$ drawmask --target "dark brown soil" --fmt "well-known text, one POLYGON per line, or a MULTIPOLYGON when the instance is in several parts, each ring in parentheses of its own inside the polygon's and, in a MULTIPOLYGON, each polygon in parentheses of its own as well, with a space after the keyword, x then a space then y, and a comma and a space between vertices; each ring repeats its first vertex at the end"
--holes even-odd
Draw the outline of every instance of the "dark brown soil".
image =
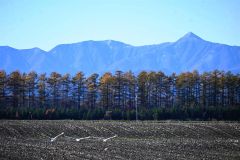
POLYGON ((170 121, 156 122, 152 121, 136 122, 104 121, 74 121, 70 120, 58 121, 20 121, 0 120, 0 159, 11 159, 15 160, 20 159, 22 160, 27 159, 31 160, 36 159, 40 160, 51 159, 61 160, 62 159, 139 159, 215 159, 240 159, 240 124, 236 122, 174 122, 170 121), (50 137, 54 137, 64 131, 64 135, 59 137, 56 141, 50 143, 50 137), (88 137, 87 136, 98 137, 101 139, 93 138, 77 141, 74 138, 88 137), (100 138, 108 138, 116 134, 119 136, 105 142, 100 138))

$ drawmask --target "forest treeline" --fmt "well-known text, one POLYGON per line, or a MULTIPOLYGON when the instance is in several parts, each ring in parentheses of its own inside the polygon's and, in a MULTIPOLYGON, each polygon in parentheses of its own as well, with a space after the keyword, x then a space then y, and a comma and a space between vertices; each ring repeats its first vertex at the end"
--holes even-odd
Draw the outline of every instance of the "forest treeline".
POLYGON ((167 75, 162 72, 148 72, 142 71, 136 76, 131 72, 127 72, 117 71, 113 74, 108 72, 100 76, 97 74, 93 74, 87 77, 80 71, 73 76, 66 74, 62 75, 54 71, 50 75, 42 74, 37 74, 36 72, 24 73, 17 71, 8 74, 2 70, 0 72, 0 118, 5 119, 102 119, 112 119, 127 120, 135 119, 136 115, 136 106, 138 109, 138 118, 143 120, 178 119, 183 120, 192 119, 209 120, 213 119, 222 120, 240 120, 240 74, 234 74, 230 72, 219 71, 217 70, 200 74, 196 71, 182 73, 178 75, 175 74, 167 75))

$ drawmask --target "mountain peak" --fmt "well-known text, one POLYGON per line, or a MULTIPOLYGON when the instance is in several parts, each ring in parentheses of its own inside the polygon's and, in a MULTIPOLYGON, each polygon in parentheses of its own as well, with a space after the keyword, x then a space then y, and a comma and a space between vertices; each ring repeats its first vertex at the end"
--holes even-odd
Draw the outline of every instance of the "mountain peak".
POLYGON ((182 38, 186 39, 184 38, 186 38, 190 39, 188 38, 192 39, 194 38, 195 39, 203 39, 201 38, 195 34, 191 32, 189 32, 183 36, 182 38))
POLYGON ((180 42, 185 41, 183 42, 188 41, 203 41, 203 39, 195 34, 191 32, 189 32, 186 34, 176 42, 182 41, 180 42))
POLYGON ((111 48, 112 47, 121 47, 119 46, 124 47, 131 46, 131 45, 124 43, 120 41, 110 40, 104 40, 99 42, 104 42, 106 44, 111 48))

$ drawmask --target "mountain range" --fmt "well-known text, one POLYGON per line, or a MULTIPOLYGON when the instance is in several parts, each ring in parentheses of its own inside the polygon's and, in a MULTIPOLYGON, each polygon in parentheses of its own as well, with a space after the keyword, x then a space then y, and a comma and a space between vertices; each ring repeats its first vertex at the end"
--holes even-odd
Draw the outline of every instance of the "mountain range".
POLYGON ((0 69, 2 69, 9 73, 15 70, 18 70, 22 72, 29 72, 33 70, 39 73, 50 73, 54 71, 64 74, 65 73, 74 74, 79 71, 83 71, 87 75, 94 73, 115 72, 116 70, 127 71, 131 70, 135 73, 145 70, 148 71, 162 71, 168 74, 175 72, 178 73, 189 71, 198 70, 199 72, 210 71, 217 69, 227 71, 231 71, 238 74, 240 70, 240 47, 210 42, 203 39, 193 33, 189 32, 175 42, 170 42, 153 45, 135 46, 112 40, 96 41, 85 41, 77 43, 67 44, 60 44, 47 52, 38 48, 26 49, 17 49, 7 46, 0 46, 0 69))

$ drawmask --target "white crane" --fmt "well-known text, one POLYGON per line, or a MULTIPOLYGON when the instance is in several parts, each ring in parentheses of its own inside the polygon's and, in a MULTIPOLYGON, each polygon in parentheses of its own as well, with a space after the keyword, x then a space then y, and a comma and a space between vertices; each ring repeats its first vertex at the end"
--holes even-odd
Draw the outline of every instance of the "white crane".
POLYGON ((105 142, 113 138, 117 137, 117 135, 114 135, 114 136, 104 139, 103 138, 103 142, 105 142))
MULTIPOLYGON (((71 139, 73 139, 78 142, 81 140, 88 139, 92 139, 90 138, 95 139, 103 140, 103 142, 106 142, 111 139, 117 137, 117 135, 111 136, 113 137, 105 138, 105 139, 100 137, 88 136, 89 137, 76 138, 68 136, 65 135, 64 137, 71 139)), ((53 138, 50 138, 50 141, 53 142, 59 137, 65 134, 64 133, 63 131, 62 133, 61 133, 53 138)))
POLYGON ((58 135, 53 138, 52 137, 50 141, 52 142, 56 140, 56 139, 64 134, 64 132, 62 132, 62 133, 58 135))
POLYGON ((88 137, 78 138, 75 139, 77 142, 84 139, 88 139, 92 137, 89 136, 88 137))

